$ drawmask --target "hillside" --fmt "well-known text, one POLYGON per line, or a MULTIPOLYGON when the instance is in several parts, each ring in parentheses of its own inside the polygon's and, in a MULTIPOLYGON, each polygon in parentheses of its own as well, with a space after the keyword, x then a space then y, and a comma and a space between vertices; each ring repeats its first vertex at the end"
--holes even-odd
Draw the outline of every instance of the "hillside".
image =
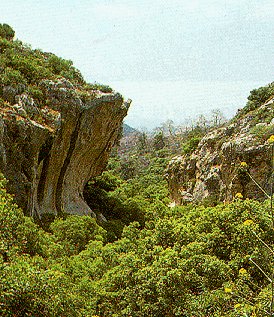
POLYGON ((260 186, 270 193, 272 168, 271 145, 268 140, 274 132, 274 83, 269 85, 252 91, 246 107, 239 111, 235 118, 222 126, 208 131, 193 150, 188 153, 173 158, 170 162, 167 171, 168 175, 169 189, 171 193, 171 197, 176 204, 184 204, 190 202, 213 204, 222 201, 232 201, 237 193, 241 193, 244 198, 266 199, 265 195, 260 188, 260 186))
POLYGON ((46 214, 60 215, 64 213, 79 214, 90 214, 95 215, 83 199, 84 186, 90 178, 100 174, 105 167, 111 148, 118 140, 123 119, 127 112, 130 102, 125 102, 119 93, 113 92, 111 88, 97 84, 87 84, 78 70, 74 68, 72 62, 58 57, 51 53, 45 53, 39 50, 33 50, 28 46, 19 41, 13 41, 14 30, 5 25, 0 25, 0 31, 3 35, 0 39, 0 67, 1 71, 0 80, 0 169, 8 180, 8 189, 15 197, 16 202, 28 214, 41 219, 46 214))
POLYGON ((132 127, 124 123, 123 126, 123 136, 126 136, 132 133, 137 132, 135 131, 137 130, 132 127))

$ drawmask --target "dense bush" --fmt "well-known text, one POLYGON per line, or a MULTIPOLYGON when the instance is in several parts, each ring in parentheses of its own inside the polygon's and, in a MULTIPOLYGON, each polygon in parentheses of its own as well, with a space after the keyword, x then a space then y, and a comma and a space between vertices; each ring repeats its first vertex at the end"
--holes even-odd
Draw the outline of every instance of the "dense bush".
POLYGON ((0 37, 4 38, 8 40, 12 40, 14 37, 15 33, 14 31, 9 25, 5 24, 0 24, 0 37))
POLYGON ((24 257, 16 257, 15 261, 11 263, 0 263, 0 315, 9 317, 14 316, 22 317, 29 316, 35 316, 39 317, 46 316, 79 316, 77 302, 79 301, 71 294, 70 287, 71 284, 69 276, 62 274, 56 269, 52 269, 48 267, 46 262, 41 258, 24 257))
POLYGON ((77 254, 85 249, 90 240, 95 240, 104 241, 104 237, 105 233, 103 229, 97 225, 95 219, 89 216, 69 216, 65 219, 57 219, 51 224, 50 228, 57 239, 57 241, 63 245, 66 251, 69 255, 73 254, 77 254))
MULTIPOLYGON (((85 302, 94 314, 103 316, 238 316, 235 307, 242 307, 243 311, 256 312, 257 316, 264 316, 263 308, 256 298, 267 294, 268 282, 261 272, 247 259, 251 257, 266 269, 271 263, 267 255, 262 252, 260 242, 255 238, 250 229, 245 223, 247 219, 256 223, 252 229, 258 235, 271 245, 273 240, 273 232, 269 230, 268 205, 255 202, 239 200, 230 205, 222 205, 212 208, 179 207, 172 210, 165 209, 165 215, 150 220, 141 232, 137 224, 133 224, 124 229, 123 237, 115 243, 104 245, 96 243, 91 243, 86 250, 79 254, 79 258, 85 262, 85 266, 78 266, 80 272, 73 272, 77 259, 73 259, 66 272, 72 273, 77 282, 78 291, 84 294, 85 302), (255 304, 250 306, 250 300, 255 304)), ((265 303, 269 303, 269 296, 265 303)))
POLYGON ((31 47, 17 40, 11 41, 14 36, 14 32, 11 27, 5 24, 0 24, 0 97, 9 102, 14 102, 14 98, 7 98, 3 91, 4 86, 11 86, 14 88, 13 95, 17 95, 25 91, 32 97, 37 105, 41 106, 46 105, 46 98, 39 86, 40 82, 44 79, 49 79, 55 81, 65 78, 71 82, 77 89, 80 98, 85 102, 91 100, 95 91, 100 91, 106 93, 113 92, 110 87, 99 84, 89 84, 85 82, 79 70, 74 67, 72 61, 64 59, 53 54, 31 49, 31 47))
MULTIPOLYGON (((51 226, 51 233, 44 232, 20 211, 6 192, 4 186, 5 182, 2 178, 0 194, 0 227, 1 247, 0 270, 0 316, 160 316, 225 316, 229 317, 248 316, 266 316, 271 298, 271 288, 266 277, 249 259, 257 263, 267 274, 271 274, 273 262, 272 255, 262 242, 273 248, 273 231, 270 224, 269 211, 269 202, 260 203, 255 201, 238 199, 230 204, 221 204, 215 207, 191 206, 168 208, 159 198, 143 205, 141 196, 138 206, 142 205, 146 213, 147 220, 143 228, 136 222, 124 227, 122 237, 115 242, 104 244, 105 233, 91 217, 69 216, 65 219, 56 219, 51 226)), ((109 175, 104 175, 99 181, 110 193, 120 188, 120 182, 109 175)), ((128 203, 133 210, 136 199, 128 203)), ((119 224, 115 223, 115 231, 119 224)))
POLYGON ((267 101, 270 97, 274 96, 274 81, 266 86, 255 89, 251 91, 249 96, 247 97, 248 101, 246 105, 243 109, 241 109, 237 116, 238 117, 243 115, 251 111, 256 109, 261 105, 267 101))

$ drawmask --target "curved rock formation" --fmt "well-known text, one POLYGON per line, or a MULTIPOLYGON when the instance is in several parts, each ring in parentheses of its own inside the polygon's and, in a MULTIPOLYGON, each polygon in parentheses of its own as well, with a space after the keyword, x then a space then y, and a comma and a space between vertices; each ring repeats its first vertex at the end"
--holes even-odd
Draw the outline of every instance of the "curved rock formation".
MULTIPOLYGON (((127 112, 130 102, 124 102, 122 96, 117 93, 103 93, 99 91, 86 92, 84 97, 82 91, 78 91, 68 80, 62 79, 58 81, 45 80, 40 83, 40 87, 46 99, 45 105, 41 108, 36 105, 33 99, 26 94, 14 94, 12 102, 1 108, 0 129, 0 169, 9 181, 8 186, 9 191, 15 195, 15 200, 19 206, 28 211, 30 215, 40 216, 44 213, 57 213, 90 214, 95 215, 90 209, 83 199, 83 189, 89 179, 101 173, 106 164, 111 147, 116 141, 121 130, 121 124, 127 112)), ((8 92, 8 86, 4 91, 8 92)))
POLYGON ((185 204, 191 202, 205 202, 213 204, 219 201, 231 201, 237 193, 241 193, 244 198, 251 198, 262 199, 267 197, 259 187, 260 186, 268 192, 270 192, 271 164, 271 146, 267 140, 274 132, 274 97, 266 103, 257 109, 248 113, 244 116, 237 119, 236 118, 226 125, 218 129, 213 130, 203 137, 197 148, 192 154, 183 156, 177 156, 170 161, 167 171, 167 176, 171 197, 176 204, 185 204))

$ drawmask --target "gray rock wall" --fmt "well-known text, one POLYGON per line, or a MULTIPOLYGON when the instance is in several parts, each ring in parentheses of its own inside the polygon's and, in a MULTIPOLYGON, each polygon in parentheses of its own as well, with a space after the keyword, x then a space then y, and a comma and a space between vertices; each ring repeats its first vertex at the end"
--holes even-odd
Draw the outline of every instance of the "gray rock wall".
POLYGON ((121 95, 117 93, 104 93, 97 91, 84 102, 79 93, 68 81, 62 80, 55 82, 47 80, 41 83, 47 103, 42 109, 37 107, 31 98, 24 94, 14 96, 14 102, 9 106, 1 108, 0 127, 0 169, 9 181, 8 186, 9 191, 13 194, 18 205, 33 216, 40 216, 44 213, 53 213, 90 214, 94 215, 83 199, 83 190, 87 181, 92 177, 100 174, 106 165, 109 153, 120 132, 122 122, 128 110, 129 102, 124 102, 121 95))
POLYGON ((235 119, 223 127, 210 131, 200 142, 197 149, 191 155, 177 156, 171 160, 167 169, 167 176, 169 187, 171 197, 176 204, 185 204, 191 202, 206 202, 213 204, 219 201, 232 201, 237 193, 241 193, 244 198, 264 199, 267 197, 258 186, 259 185, 270 194, 271 162, 271 146, 267 140, 274 132, 274 107, 273 98, 265 104, 241 118, 235 119), (241 162, 247 162, 246 172, 241 166, 241 162))

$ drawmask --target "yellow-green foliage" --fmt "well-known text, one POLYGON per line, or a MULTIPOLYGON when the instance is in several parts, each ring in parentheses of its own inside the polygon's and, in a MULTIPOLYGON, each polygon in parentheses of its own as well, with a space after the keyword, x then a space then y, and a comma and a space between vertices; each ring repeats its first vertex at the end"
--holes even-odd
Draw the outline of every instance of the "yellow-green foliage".
POLYGON ((88 216, 68 216, 65 220, 59 219, 55 220, 51 225, 50 228, 57 239, 64 247, 68 254, 77 254, 83 250, 84 250, 86 246, 90 240, 95 240, 104 241, 105 230, 100 227, 96 224, 95 219, 88 216))
POLYGON ((14 33, 11 27, 5 24, 0 25, 0 98, 6 99, 3 93, 3 87, 8 86, 12 87, 16 90, 15 94, 20 94, 24 92, 34 99, 37 105, 43 106, 46 101, 39 84, 44 79, 57 80, 61 78, 64 78, 70 81, 79 91, 79 95, 81 96, 81 91, 84 97, 86 92, 100 90, 103 92, 112 92, 111 88, 97 83, 93 84, 89 84, 85 82, 79 70, 74 67, 72 61, 66 60, 51 53, 45 53, 38 49, 33 50, 27 45, 17 40, 13 41, 14 33))
POLYGON ((274 133, 274 125, 270 124, 272 125, 263 125, 255 126, 250 129, 250 133, 252 133, 259 141, 264 142, 274 133))
POLYGON ((12 40, 15 34, 14 30, 8 25, 6 24, 0 24, 0 37, 4 38, 8 40, 12 40))
POLYGON ((240 111, 236 117, 237 118, 246 114, 251 111, 255 110, 256 109, 264 103, 271 97, 274 96, 274 82, 271 83, 265 86, 255 89, 251 91, 249 96, 248 97, 248 101, 245 107, 240 111))
MULTIPOLYGON (((228 316, 233 317, 249 315, 264 317, 270 301, 270 293, 269 282, 261 271, 250 262, 249 258, 258 263, 268 275, 272 264, 271 256, 254 234, 270 246, 273 246, 273 233, 270 229, 269 204, 239 199, 228 205, 222 204, 211 208, 188 206, 169 209, 159 199, 146 206, 147 222, 142 230, 137 222, 124 228, 122 237, 116 242, 105 244, 104 239, 105 232, 89 217, 70 216, 64 220, 59 219, 51 224, 51 234, 42 231, 13 204, 12 199, 5 191, 2 178, 0 194, 0 226, 1 246, 0 269, 0 316, 178 316, 228 316)), ((114 183, 108 176, 109 184, 114 183)))

